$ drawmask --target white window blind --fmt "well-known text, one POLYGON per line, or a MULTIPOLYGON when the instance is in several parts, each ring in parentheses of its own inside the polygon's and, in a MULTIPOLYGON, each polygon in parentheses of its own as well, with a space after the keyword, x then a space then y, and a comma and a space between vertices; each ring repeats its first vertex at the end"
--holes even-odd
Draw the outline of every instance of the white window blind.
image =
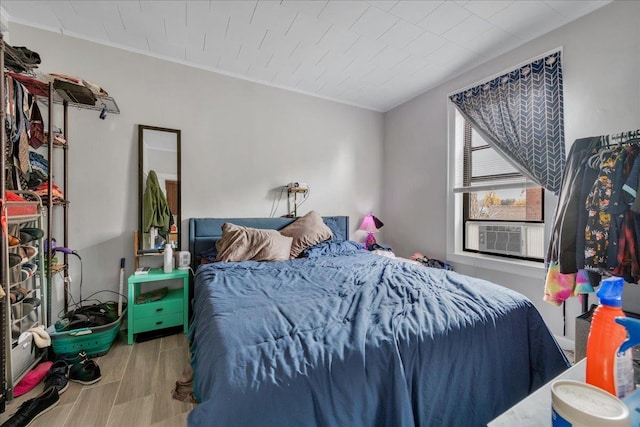
POLYGON ((460 193, 517 188, 540 187, 536 183, 519 173, 515 167, 499 153, 488 145, 479 133, 465 126, 465 121, 461 114, 456 109, 456 142, 456 148, 455 152, 456 158, 456 173, 454 189, 454 193, 460 193), (470 133, 472 144, 466 147, 464 143, 465 132, 470 133), (465 168, 465 155, 468 162, 465 168))

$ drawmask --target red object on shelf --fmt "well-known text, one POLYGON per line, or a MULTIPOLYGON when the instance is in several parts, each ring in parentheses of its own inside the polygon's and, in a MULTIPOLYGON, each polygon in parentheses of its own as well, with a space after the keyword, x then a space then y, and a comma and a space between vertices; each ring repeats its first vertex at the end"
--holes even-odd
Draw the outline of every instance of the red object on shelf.
POLYGON ((17 194, 7 190, 5 193, 7 213, 7 217, 20 216, 37 215, 37 202, 31 202, 26 200, 17 194))
POLYGON ((7 74, 24 85, 28 92, 34 95, 38 96, 47 97, 49 93, 49 88, 48 83, 26 75, 9 72, 7 74))

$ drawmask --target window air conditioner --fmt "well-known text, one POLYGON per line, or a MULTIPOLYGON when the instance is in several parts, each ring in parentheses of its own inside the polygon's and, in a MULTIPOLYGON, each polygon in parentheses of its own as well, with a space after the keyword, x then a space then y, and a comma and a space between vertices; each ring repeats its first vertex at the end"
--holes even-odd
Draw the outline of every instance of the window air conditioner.
POLYGON ((515 226, 511 225, 507 226, 495 225, 479 225, 478 230, 479 251, 483 252, 519 256, 526 256, 526 231, 524 226, 515 226))

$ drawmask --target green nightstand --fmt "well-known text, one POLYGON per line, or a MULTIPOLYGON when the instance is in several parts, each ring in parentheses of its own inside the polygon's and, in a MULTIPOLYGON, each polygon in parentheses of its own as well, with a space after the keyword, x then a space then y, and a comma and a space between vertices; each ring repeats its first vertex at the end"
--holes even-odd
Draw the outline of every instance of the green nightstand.
POLYGON ((146 274, 139 275, 131 274, 128 279, 128 345, 133 344, 134 334, 144 332, 162 329, 174 326, 183 325, 184 334, 188 332, 188 309, 189 287, 189 270, 174 269, 172 273, 164 273, 163 269, 152 269, 146 274), (136 296, 141 295, 140 285, 144 283, 165 281, 172 279, 183 279, 183 286, 179 289, 170 289, 167 295, 160 300, 141 304, 135 304, 136 296))

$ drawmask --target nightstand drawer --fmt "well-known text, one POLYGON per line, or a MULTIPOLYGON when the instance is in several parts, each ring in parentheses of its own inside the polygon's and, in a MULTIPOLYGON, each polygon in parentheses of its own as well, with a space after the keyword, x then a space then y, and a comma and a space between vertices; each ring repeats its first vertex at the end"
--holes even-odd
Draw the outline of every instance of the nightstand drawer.
POLYGON ((167 295, 162 299, 158 301, 145 303, 146 304, 135 304, 135 316, 136 320, 144 318, 177 313, 183 313, 183 289, 175 289, 169 291, 167 295))
POLYGON ((136 333, 155 330, 183 324, 183 312, 175 313, 144 318, 136 318, 134 321, 133 333, 136 333))

